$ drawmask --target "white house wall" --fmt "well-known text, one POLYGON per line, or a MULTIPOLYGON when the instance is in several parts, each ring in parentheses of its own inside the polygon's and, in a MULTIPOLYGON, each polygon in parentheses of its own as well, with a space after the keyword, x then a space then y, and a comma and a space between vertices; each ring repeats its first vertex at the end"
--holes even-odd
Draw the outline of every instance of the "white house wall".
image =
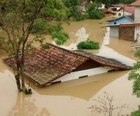
POLYGON ((134 39, 138 41, 139 43, 140 41, 140 26, 136 26, 135 29, 135 34, 134 39))
POLYGON ((135 17, 134 21, 136 22, 140 22, 140 7, 136 7, 135 12, 135 17))
POLYGON ((134 14, 126 11, 125 10, 124 15, 128 16, 126 15, 130 15, 134 14))
POLYGON ((99 74, 109 72, 107 71, 114 69, 110 67, 100 67, 98 68, 94 68, 86 70, 80 71, 72 72, 63 76, 60 78, 53 81, 54 82, 61 82, 59 81, 63 82, 71 80, 78 79, 79 77, 90 76, 99 74))
POLYGON ((121 17, 123 16, 123 14, 122 10, 118 11, 113 12, 115 13, 115 17, 118 17, 116 18, 121 17))
POLYGON ((120 38, 119 37, 119 28, 117 27, 110 27, 110 37, 120 38))
POLYGON ((118 17, 116 18, 124 16, 124 15, 128 16, 126 15, 132 15, 132 13, 126 11, 120 10, 118 11, 114 11, 115 15, 115 17, 118 17))

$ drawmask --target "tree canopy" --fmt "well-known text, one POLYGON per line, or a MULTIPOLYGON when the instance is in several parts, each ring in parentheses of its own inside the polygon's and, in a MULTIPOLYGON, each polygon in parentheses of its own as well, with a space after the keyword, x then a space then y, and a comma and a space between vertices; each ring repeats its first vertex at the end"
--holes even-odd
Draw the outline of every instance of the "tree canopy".
POLYGON ((99 2, 105 4, 106 7, 108 7, 112 5, 112 4, 116 4, 120 3, 129 4, 136 1, 137 0, 96 0, 96 2, 99 2))
POLYGON ((63 43, 69 38, 67 34, 64 32, 60 22, 61 20, 65 20, 69 14, 69 11, 67 7, 65 7, 65 6, 61 0, 1 0, 0 3, 0 28, 5 32, 7 36, 0 35, 0 44, 1 44, 0 48, 5 50, 15 56, 17 74, 16 72, 15 77, 17 84, 18 90, 21 91, 27 92, 27 90, 25 86, 23 74, 24 66, 24 60, 25 54, 27 54, 32 48, 32 44, 35 40, 42 43, 45 38, 43 36, 47 35, 51 35, 54 40, 58 43, 61 44, 63 43), (35 38, 29 38, 30 34, 34 34, 35 38), (56 22, 60 21, 59 22, 59 23, 56 22))

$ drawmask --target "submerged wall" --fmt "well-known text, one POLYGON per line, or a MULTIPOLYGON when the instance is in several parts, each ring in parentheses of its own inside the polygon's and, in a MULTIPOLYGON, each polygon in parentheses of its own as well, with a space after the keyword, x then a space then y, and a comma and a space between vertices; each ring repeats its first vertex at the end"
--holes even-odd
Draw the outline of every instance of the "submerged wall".
POLYGON ((129 40, 130 41, 134 41, 134 36, 135 28, 133 27, 120 27, 119 30, 119 39, 129 40))
POLYGON ((83 77, 95 75, 105 73, 111 70, 113 70, 113 68, 109 67, 97 67, 99 68, 94 68, 86 70, 80 71, 72 72, 63 76, 60 78, 53 81, 54 82, 63 82, 71 80, 78 79, 81 77, 83 77))

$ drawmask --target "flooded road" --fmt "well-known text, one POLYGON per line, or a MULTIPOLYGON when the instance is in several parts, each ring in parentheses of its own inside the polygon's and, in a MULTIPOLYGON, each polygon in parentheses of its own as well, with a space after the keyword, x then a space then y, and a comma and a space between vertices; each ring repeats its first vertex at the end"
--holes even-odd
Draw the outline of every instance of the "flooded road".
MULTIPOLYGON (((17 91, 15 83, 14 75, 12 74, 12 70, 1 61, 6 56, 4 52, 0 50, 0 97, 1 95, 0 102, 0 116, 106 116, 102 113, 98 113, 89 107, 96 105, 100 105, 99 103, 95 103, 93 99, 98 99, 98 97, 103 97, 104 92, 107 92, 109 96, 113 96, 114 100, 113 101, 113 105, 118 106, 126 104, 129 106, 122 109, 121 114, 130 114, 133 110, 137 109, 137 107, 140 103, 139 99, 132 95, 132 82, 127 79, 129 71, 123 71, 111 72, 107 73, 88 77, 61 83, 54 84, 44 88, 40 88, 35 85, 31 82, 30 84, 33 89, 33 95, 27 96, 21 93, 19 94, 17 91)), ((100 46, 102 44, 106 29, 102 27, 106 25, 105 20, 94 21, 88 20, 78 22, 71 22, 69 26, 65 23, 63 24, 64 28, 70 35, 72 39, 68 40, 65 45, 69 45, 74 42, 78 40, 78 38, 76 35, 77 31, 82 28, 85 28, 86 32, 92 40, 100 42, 100 46)), ((131 42, 120 40, 114 39, 111 38, 107 46, 116 52, 125 56, 132 59, 132 64, 135 59, 133 55, 135 51, 131 47, 131 42)), ((113 116, 117 116, 121 109, 117 109, 119 110, 113 111, 113 116)), ((27 85, 29 82, 27 79, 27 85)))

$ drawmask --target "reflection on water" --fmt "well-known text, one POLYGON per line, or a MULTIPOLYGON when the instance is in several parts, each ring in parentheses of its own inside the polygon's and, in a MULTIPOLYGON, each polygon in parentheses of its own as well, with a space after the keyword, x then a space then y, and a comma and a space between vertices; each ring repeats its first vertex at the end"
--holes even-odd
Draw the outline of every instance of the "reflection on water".
POLYGON ((17 97, 16 102, 14 106, 15 107, 12 107, 7 116, 50 116, 50 115, 46 108, 45 107, 40 109, 39 109, 37 105, 36 107, 35 101, 36 100, 31 98, 33 97, 29 96, 24 95, 26 94, 20 93, 16 95, 18 96, 17 97))
POLYGON ((8 112, 14 104, 16 100, 17 90, 15 83, 15 81, 13 77, 13 74, 11 72, 7 71, 3 72, 5 73, 0 73, 0 116, 6 116, 8 112))

